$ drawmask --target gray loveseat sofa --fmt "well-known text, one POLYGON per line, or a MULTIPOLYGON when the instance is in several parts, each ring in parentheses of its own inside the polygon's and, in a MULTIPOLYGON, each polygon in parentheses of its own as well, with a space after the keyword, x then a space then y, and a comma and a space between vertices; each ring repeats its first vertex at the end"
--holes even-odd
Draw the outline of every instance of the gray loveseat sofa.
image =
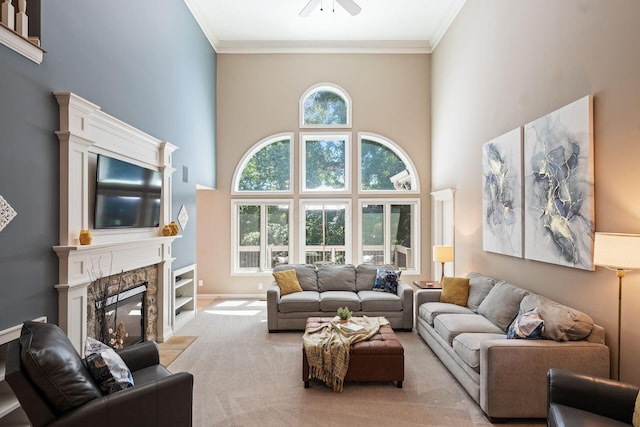
POLYGON ((416 294, 416 329, 420 336, 492 421, 510 418, 544 418, 547 414, 547 371, 551 368, 563 368, 584 374, 609 378, 610 363, 609 348, 604 344, 605 330, 596 324, 585 314, 504 281, 499 281, 477 273, 470 273, 469 277, 469 290, 467 307, 440 302, 441 290, 419 290, 416 294), (515 318, 536 307, 544 323, 543 339, 507 339, 507 330, 515 318))
POLYGON ((389 321, 392 328, 400 330, 413 330, 413 288, 408 284, 399 279, 396 294, 373 290, 377 269, 376 265, 322 265, 316 268, 314 265, 292 264, 276 266, 273 271, 295 269, 302 291, 281 296, 280 287, 274 281, 267 291, 267 320, 269 332, 288 330, 304 330, 307 317, 333 317, 338 307, 348 306, 355 316, 384 316, 389 321))

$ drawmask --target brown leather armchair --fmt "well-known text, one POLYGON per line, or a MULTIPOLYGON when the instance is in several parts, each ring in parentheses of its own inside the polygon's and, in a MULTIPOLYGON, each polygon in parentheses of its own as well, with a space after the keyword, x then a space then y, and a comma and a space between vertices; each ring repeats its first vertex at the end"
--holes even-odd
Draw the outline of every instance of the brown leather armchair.
POLYGON ((567 370, 554 368, 549 370, 547 375, 548 391, 548 410, 547 423, 549 427, 592 426, 631 426, 635 403, 639 389, 631 385, 608 379, 579 374, 567 370))
POLYGON ((33 426, 90 426, 94 427, 123 426, 162 426, 171 427, 192 425, 192 409, 193 375, 185 372, 172 374, 160 364, 157 345, 153 342, 145 342, 128 347, 118 352, 132 373, 135 386, 107 395, 103 395, 78 354, 63 331, 55 325, 28 321, 24 323, 20 339, 9 343, 7 355, 6 379, 13 390, 33 426))

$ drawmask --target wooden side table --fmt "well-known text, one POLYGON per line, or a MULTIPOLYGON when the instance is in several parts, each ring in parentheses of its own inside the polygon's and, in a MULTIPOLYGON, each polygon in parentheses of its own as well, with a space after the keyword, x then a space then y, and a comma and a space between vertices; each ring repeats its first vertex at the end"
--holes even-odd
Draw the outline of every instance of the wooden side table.
POLYGON ((442 289, 442 286, 440 282, 436 281, 426 281, 414 280, 413 283, 414 286, 420 289, 442 289))

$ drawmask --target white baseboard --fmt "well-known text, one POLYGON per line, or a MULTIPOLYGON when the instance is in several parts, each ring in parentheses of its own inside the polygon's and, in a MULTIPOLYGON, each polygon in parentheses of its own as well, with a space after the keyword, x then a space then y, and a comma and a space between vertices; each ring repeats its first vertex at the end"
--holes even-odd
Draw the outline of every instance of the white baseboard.
POLYGON ((266 294, 207 294, 197 293, 198 298, 217 299, 251 299, 266 300, 266 294))

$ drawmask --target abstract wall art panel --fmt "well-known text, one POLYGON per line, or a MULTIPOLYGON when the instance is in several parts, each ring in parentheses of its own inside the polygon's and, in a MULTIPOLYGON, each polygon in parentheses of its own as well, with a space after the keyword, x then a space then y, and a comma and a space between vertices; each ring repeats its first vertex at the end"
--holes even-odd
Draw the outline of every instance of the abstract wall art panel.
POLYGON ((483 207, 483 250, 522 258, 522 128, 517 128, 484 144, 482 152, 483 187, 482 197, 483 207))
POLYGON ((592 258, 594 221, 593 132, 592 96, 587 96, 525 125, 524 148, 525 258, 545 262, 587 270, 594 270, 592 258))

